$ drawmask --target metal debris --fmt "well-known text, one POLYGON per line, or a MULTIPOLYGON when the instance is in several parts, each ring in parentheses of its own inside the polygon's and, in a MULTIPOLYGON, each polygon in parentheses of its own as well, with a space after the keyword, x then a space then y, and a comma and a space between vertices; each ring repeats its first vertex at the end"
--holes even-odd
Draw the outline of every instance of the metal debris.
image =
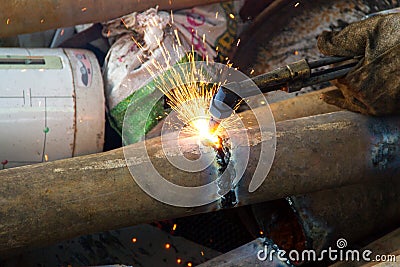
MULTIPOLYGON (((231 159, 230 145, 228 138, 223 139, 218 135, 218 142, 214 149, 216 153, 216 162, 218 166, 218 177, 220 177, 218 182, 218 186, 220 186, 220 191, 225 191, 227 187, 231 188, 233 179, 234 179, 234 175, 231 174, 225 175, 225 177, 222 177, 224 173, 227 169, 231 159), (226 180, 226 175, 228 178, 226 180)), ((220 203, 220 208, 230 208, 236 206, 238 203, 237 193, 234 186, 229 191, 221 196, 220 203)))

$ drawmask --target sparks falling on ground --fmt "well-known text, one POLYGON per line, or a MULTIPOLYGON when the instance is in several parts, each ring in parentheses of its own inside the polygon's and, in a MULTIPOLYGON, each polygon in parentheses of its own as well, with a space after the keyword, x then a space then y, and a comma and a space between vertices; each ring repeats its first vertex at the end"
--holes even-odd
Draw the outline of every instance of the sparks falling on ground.
MULTIPOLYGON (((209 121, 211 117, 209 110, 210 101, 220 86, 227 81, 215 83, 212 78, 207 76, 207 71, 203 66, 210 66, 207 55, 203 64, 198 64, 193 47, 190 52, 185 52, 176 29, 173 34, 175 41, 172 45, 172 49, 168 49, 162 39, 163 35, 157 26, 155 19, 150 30, 144 33, 144 40, 151 40, 157 43, 158 49, 162 55, 163 61, 151 60, 149 64, 145 64, 143 59, 139 58, 154 79, 154 84, 168 98, 167 102, 173 111, 177 113, 179 120, 185 125, 183 132, 190 135, 195 135, 217 146, 219 136, 224 134, 224 129, 235 127, 235 119, 231 117, 223 121, 218 129, 213 133, 209 127, 209 121), (174 64, 173 59, 184 59, 184 64, 174 64)), ((148 46, 148 44, 143 45, 133 38, 132 39, 140 49, 145 50, 144 46, 148 46)), ((153 52, 149 51, 149 55, 153 56, 153 52)), ((206 39, 203 38, 203 44, 206 39)), ((231 65, 226 66, 231 68, 231 65)))

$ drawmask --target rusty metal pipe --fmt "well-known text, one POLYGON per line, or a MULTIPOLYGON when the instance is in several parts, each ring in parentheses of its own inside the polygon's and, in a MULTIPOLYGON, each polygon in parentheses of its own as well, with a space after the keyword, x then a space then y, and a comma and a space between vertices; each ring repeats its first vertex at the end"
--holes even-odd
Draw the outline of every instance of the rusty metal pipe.
POLYGON ((253 212, 263 232, 283 249, 289 251, 293 249, 300 251, 307 249, 312 249, 318 252, 329 247, 336 247, 336 241, 340 238, 346 239, 349 245, 354 246, 366 241, 371 235, 378 235, 396 227, 400 224, 400 197, 398 193, 400 186, 398 179, 386 179, 382 181, 374 181, 326 190, 298 196, 294 196, 284 199, 252 205, 253 212))
MULTIPOLYGON (((319 257, 321 250, 328 247, 337 248, 337 239, 344 238, 348 244, 347 249, 353 249, 362 240, 396 227, 400 222, 400 195, 396 192, 400 191, 400 181, 396 179, 389 179, 389 181, 376 181, 363 184, 359 184, 312 193, 290 198, 291 207, 285 203, 281 204, 286 200, 273 201, 252 205, 253 210, 267 238, 271 239, 278 248, 286 250, 288 256, 288 252, 295 249, 301 254, 304 249, 313 249, 319 257), (294 244, 294 241, 304 240, 304 236, 308 240, 302 244, 294 244), (289 217, 287 213, 293 213, 293 207, 296 213, 289 217), (295 221, 289 222, 288 218, 295 221), (297 228, 296 224, 302 226, 297 228)), ((243 266, 286 266, 286 262, 280 262, 275 256, 272 262, 268 261, 263 262, 257 258, 257 254, 260 250, 264 250, 263 238, 259 238, 247 244, 199 265, 199 267, 220 266, 238 267, 243 266)), ((373 252, 371 258, 378 254, 389 255, 399 255, 394 252, 399 249, 400 239, 400 229, 397 230, 363 248, 361 251, 368 249, 373 252)), ((335 267, 344 266, 349 266, 350 262, 342 262, 334 265, 335 267)), ((365 262, 351 262, 352 266, 362 266, 365 262)), ((320 264, 324 266, 326 262, 320 264)))
POLYGON ((311 116, 333 112, 342 110, 341 109, 333 105, 328 104, 321 99, 321 94, 338 89, 335 87, 327 87, 327 88, 320 90, 308 93, 301 95, 277 102, 271 104, 270 107, 276 122, 304 117, 311 116))
POLYGON ((224 0, 198 0, 194 1, 188 0, 138 0, 134 1, 128 0, 111 1, 105 0, 82 0, 78 2, 74 0, 63 0, 59 1, 47 0, 13 0, 11 1, 3 1, 0 5, 0 37, 14 36, 18 34, 29 33, 64 27, 72 26, 80 24, 105 21, 125 15, 135 11, 142 11, 152 7, 159 6, 159 10, 173 10, 186 8, 223 1, 224 0))
MULTIPOLYGON (((178 208, 161 203, 146 195, 133 181, 125 161, 122 148, 108 152, 0 171, 0 255, 5 255, 22 248, 39 246, 81 235, 169 218, 173 218, 220 209, 216 202, 199 208, 178 208)), ((366 181, 393 177, 399 174, 400 151, 399 132, 400 117, 382 118, 373 118, 349 112, 337 112, 321 115, 277 123, 277 150, 272 168, 267 178, 255 193, 248 193, 248 185, 257 163, 257 156, 261 148, 260 132, 254 128, 249 130, 251 155, 247 169, 238 187, 239 205, 243 205, 266 201, 349 184, 362 183, 366 181)), ((164 169, 168 179, 182 185, 202 184, 207 173, 196 174, 184 172, 177 174, 171 167, 163 155, 160 137, 148 140, 148 153, 154 165, 164 169)), ((198 157, 196 148, 188 146, 184 148, 185 156, 194 159, 198 157)), ((137 159, 136 164, 140 164, 142 159, 137 159)), ((135 150, 135 143, 131 148, 135 150)), ((246 116, 250 113, 242 113, 246 116)))
POLYGON ((336 241, 341 238, 346 239, 349 247, 353 247, 357 244, 367 241, 371 236, 381 234, 394 229, 400 225, 400 196, 398 193, 400 189, 400 182, 398 177, 381 181, 369 182, 317 192, 310 194, 293 197, 291 197, 291 202, 292 206, 297 213, 305 234, 308 240, 308 247, 319 251, 330 246, 336 248, 336 241))

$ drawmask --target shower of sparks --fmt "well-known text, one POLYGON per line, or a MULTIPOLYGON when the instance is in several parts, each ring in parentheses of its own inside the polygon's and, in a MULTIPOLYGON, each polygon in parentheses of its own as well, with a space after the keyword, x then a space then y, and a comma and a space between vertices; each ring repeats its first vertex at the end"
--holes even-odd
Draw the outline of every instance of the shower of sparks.
POLYGON ((239 46, 240 42, 240 37, 237 42, 236 46, 239 46))
POLYGON ((121 17, 121 21, 127 30, 129 28, 124 19, 122 18, 121 17))
MULTIPOLYGON (((155 81, 156 87, 166 95, 168 104, 177 114, 179 119, 186 125, 183 130, 186 133, 192 135, 197 135, 201 138, 204 138, 214 142, 218 142, 217 133, 211 134, 208 124, 211 117, 208 111, 210 100, 216 92, 221 83, 209 83, 201 81, 197 81, 198 70, 196 68, 195 61, 193 52, 186 55, 191 65, 189 68, 170 68, 167 75, 159 76, 155 81), (172 91, 168 89, 172 87, 172 91)), ((162 68, 160 64, 156 69, 162 68)))
POLYGON ((171 23, 172 25, 174 22, 174 18, 172 10, 170 11, 171 23))
MULTIPOLYGON (((161 40, 156 35, 151 32, 145 32, 145 34, 152 34, 153 39, 156 41, 163 58, 163 63, 154 59, 148 64, 144 64, 143 58, 138 59, 143 63, 147 70, 154 79, 154 84, 167 98, 167 102, 170 106, 172 110, 176 112, 179 119, 185 126, 182 131, 185 134, 197 136, 202 140, 206 140, 211 141, 215 146, 219 141, 218 136, 223 135, 225 130, 236 127, 238 119, 233 116, 222 121, 219 128, 213 133, 209 127, 209 123, 211 116, 209 112, 209 107, 211 99, 218 89, 224 82, 216 83, 202 74, 207 72, 202 66, 200 67, 196 64, 195 53, 193 47, 191 52, 183 53, 182 45, 177 31, 175 28, 174 36, 178 45, 174 44, 172 51, 169 51, 161 40), (173 65, 171 53, 175 53, 178 59, 186 57, 188 63, 183 65, 173 65)), ((144 50, 143 46, 133 36, 132 39, 140 49, 144 50)), ((208 57, 206 57, 205 65, 208 66, 208 57)), ((203 35, 203 41, 205 44, 205 35, 203 35)), ((158 25, 154 20, 154 26, 158 25)), ((150 55, 154 54, 150 51, 150 55)))

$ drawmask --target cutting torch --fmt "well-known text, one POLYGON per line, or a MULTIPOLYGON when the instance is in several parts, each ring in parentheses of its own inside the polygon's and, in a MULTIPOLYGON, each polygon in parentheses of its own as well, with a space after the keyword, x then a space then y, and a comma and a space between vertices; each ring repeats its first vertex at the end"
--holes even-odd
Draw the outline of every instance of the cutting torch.
POLYGON ((217 92, 213 97, 210 104, 209 110, 211 117, 209 124, 209 128, 213 133, 217 128, 222 120, 229 117, 233 112, 235 107, 239 105, 243 98, 282 89, 288 92, 298 91, 302 88, 339 78, 345 75, 358 64, 359 58, 339 57, 326 57, 313 61, 309 61, 305 59, 300 60, 261 75, 238 82, 233 82, 227 83, 219 87, 217 92), (336 64, 336 66, 322 70, 320 68, 332 64, 336 64))

